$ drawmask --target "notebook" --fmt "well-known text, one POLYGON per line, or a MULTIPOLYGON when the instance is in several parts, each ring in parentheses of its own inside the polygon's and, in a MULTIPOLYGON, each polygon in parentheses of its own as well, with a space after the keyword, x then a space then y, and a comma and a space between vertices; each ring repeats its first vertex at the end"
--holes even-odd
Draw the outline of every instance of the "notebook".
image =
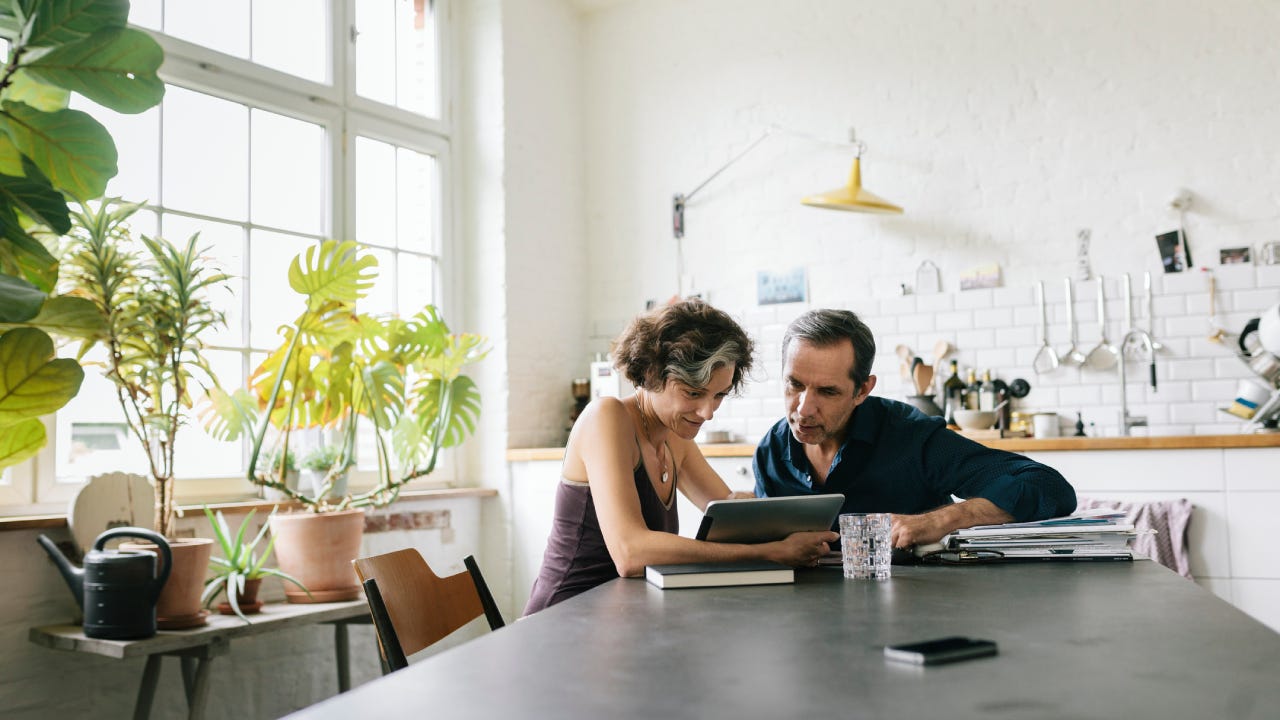
POLYGON ((721 500, 709 502, 696 538, 713 542, 756 543, 780 540, 795 532, 830 530, 844 503, 843 494, 821 494, 817 495, 721 500))
POLYGON ((794 570, 786 565, 769 562, 739 562, 735 563, 695 563, 647 566, 645 576, 647 581, 659 588, 713 587, 718 586, 774 584, 794 583, 794 570))

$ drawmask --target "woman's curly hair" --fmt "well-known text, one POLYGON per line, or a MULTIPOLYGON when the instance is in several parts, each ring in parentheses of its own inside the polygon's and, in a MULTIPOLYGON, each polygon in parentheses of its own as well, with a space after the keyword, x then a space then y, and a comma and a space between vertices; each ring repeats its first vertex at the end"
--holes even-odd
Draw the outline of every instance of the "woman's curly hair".
POLYGON ((661 308, 636 317, 613 342, 611 349, 615 367, 634 385, 652 391, 661 391, 669 377, 693 387, 706 387, 713 372, 721 366, 732 363, 734 368, 731 390, 736 392, 752 365, 753 343, 742 328, 726 313, 698 299, 690 299, 661 308))

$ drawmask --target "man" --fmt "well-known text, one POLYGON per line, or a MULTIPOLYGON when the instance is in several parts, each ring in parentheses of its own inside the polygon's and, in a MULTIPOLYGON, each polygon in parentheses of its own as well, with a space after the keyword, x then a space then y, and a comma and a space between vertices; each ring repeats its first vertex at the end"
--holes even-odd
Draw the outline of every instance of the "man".
POLYGON ((891 536, 895 548, 936 542, 953 530, 979 525, 1034 520, 1068 514, 1076 508, 1075 492, 1057 471, 1018 455, 990 449, 946 429, 942 418, 926 416, 907 404, 869 395, 877 381, 870 371, 876 350, 871 330, 851 311, 815 310, 802 315, 789 326, 783 338, 783 378, 787 414, 764 437, 755 453, 756 495, 767 496, 843 493, 846 499, 841 512, 888 512, 893 514, 891 536), (964 499, 954 504, 952 495, 964 499))

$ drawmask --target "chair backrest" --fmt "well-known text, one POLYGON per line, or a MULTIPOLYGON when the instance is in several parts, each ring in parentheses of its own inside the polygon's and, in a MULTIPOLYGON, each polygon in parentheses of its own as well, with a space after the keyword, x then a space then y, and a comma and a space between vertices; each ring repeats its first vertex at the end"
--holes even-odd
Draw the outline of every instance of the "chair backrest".
POLYGON ((442 578, 436 575, 416 549, 410 548, 381 555, 353 560, 355 570, 365 587, 385 665, 392 671, 408 666, 406 657, 434 644, 483 614, 492 630, 504 627, 504 622, 473 557, 465 557, 466 571, 442 578))

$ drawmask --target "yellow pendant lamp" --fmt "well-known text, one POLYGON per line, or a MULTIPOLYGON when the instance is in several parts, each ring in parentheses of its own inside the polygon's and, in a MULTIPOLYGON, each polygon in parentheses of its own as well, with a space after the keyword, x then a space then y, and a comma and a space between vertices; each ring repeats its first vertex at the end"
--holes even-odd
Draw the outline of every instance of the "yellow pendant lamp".
POLYGON ((854 159, 847 185, 803 198, 802 204, 814 207, 855 212, 887 214, 900 214, 904 212, 902 208, 867 190, 862 187, 860 165, 861 143, 857 143, 859 147, 859 154, 854 159))

